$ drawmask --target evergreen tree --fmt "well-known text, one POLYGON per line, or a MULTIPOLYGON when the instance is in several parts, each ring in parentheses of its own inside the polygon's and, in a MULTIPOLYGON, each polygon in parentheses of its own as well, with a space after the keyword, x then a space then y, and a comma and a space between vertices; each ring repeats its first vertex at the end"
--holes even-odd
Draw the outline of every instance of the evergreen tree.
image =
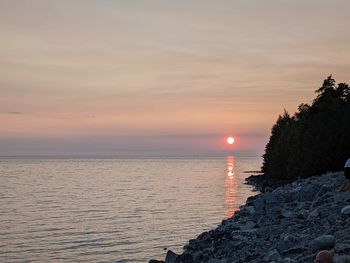
POLYGON ((272 129, 270 139, 266 146, 263 161, 262 172, 267 175, 270 180, 286 180, 295 179, 299 177, 307 177, 324 173, 330 171, 337 171, 342 170, 345 162, 350 156, 350 89, 348 84, 344 83, 337 84, 330 74, 324 81, 322 86, 316 90, 316 96, 311 105, 306 104, 302 104, 298 107, 298 111, 291 117, 286 110, 278 118, 276 123, 272 129))

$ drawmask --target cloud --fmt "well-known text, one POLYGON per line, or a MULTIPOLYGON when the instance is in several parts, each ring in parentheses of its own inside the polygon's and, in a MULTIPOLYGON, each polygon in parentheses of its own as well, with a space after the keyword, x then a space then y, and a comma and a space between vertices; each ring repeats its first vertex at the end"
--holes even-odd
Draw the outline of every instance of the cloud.
POLYGON ((15 115, 22 114, 22 112, 16 111, 10 111, 12 112, 8 112, 8 114, 14 114, 15 115))

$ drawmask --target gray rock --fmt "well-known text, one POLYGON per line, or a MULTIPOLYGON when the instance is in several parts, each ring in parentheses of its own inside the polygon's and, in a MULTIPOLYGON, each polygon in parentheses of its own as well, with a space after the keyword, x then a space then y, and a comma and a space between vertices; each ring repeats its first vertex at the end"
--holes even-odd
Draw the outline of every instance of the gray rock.
POLYGON ((223 259, 218 259, 210 258, 208 262, 209 263, 227 263, 227 260, 223 259))
POLYGON ((283 258, 282 262, 285 263, 294 263, 297 261, 288 257, 285 258, 283 258))
POLYGON ((296 245, 288 248, 283 251, 283 255, 298 254, 299 254, 303 253, 305 249, 304 246, 299 244, 300 245, 296 245))
POLYGON ((288 218, 292 217, 293 213, 292 212, 287 210, 283 210, 282 212, 282 216, 286 218, 288 218))
POLYGON ((178 256, 176 259, 175 263, 192 263, 194 262, 193 259, 192 255, 188 253, 184 253, 184 254, 178 256))
POLYGON ((240 226, 240 228, 242 231, 247 230, 249 230, 255 227, 256 225, 253 221, 249 221, 244 224, 245 225, 240 226))
POLYGON ((269 262, 272 261, 276 260, 280 258, 281 258, 281 256, 279 252, 278 253, 277 249, 274 249, 270 251, 265 255, 264 260, 269 262))
POLYGON ((318 217, 319 215, 318 209, 315 209, 309 213, 308 217, 309 221, 310 219, 314 219, 318 217))
POLYGON ((344 202, 346 203, 350 198, 350 191, 346 191, 348 192, 338 192, 334 193, 334 202, 337 203, 344 203, 344 202))
POLYGON ((335 244, 335 237, 332 235, 322 235, 324 236, 320 236, 311 241, 309 245, 311 249, 313 252, 318 250, 327 249, 333 248, 335 244))
POLYGON ((248 210, 250 214, 254 214, 256 211, 254 207, 252 206, 247 206, 244 208, 248 210))
POLYGON ((295 245, 294 242, 292 242, 280 240, 276 246, 277 249, 280 254, 283 254, 283 251, 285 251, 294 246, 295 245))
POLYGON ((343 256, 341 257, 337 257, 336 260, 337 263, 346 263, 350 262, 350 256, 343 256))
POLYGON ((350 255, 350 243, 336 243, 335 247, 334 249, 336 253, 342 253, 348 255, 350 255))
POLYGON ((298 238, 293 235, 287 233, 283 233, 280 237, 280 239, 282 239, 284 241, 290 242, 294 242, 294 243, 298 241, 298 238))
POLYGON ((166 263, 175 263, 178 256, 177 254, 170 250, 168 250, 166 255, 165 262, 166 263))
MULTIPOLYGON (((191 263, 195 262, 224 263, 230 263, 247 262, 251 263, 270 262, 283 263, 312 262, 317 250, 334 248, 334 252, 338 256, 350 255, 350 222, 349 218, 350 212, 350 192, 343 193, 338 191, 343 179, 342 173, 337 173, 313 177, 306 180, 302 179, 290 184, 279 187, 267 193, 263 193, 247 199, 247 205, 242 205, 232 218, 223 220, 218 228, 205 232, 189 242, 185 247, 183 255, 177 255, 172 252, 167 255, 167 263, 191 263)), ((153 261, 153 263, 164 263, 161 261, 153 261)))
POLYGON ((344 215, 350 215, 350 205, 343 207, 341 211, 341 214, 344 215))

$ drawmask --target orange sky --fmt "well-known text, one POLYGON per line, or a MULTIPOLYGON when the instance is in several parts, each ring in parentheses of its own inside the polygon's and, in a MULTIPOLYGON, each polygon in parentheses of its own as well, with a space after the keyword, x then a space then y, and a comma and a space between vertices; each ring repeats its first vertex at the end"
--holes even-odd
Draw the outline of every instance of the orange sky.
POLYGON ((350 38, 349 1, 276 1, 59 1, 9 1, 0 1, 0 99, 0 155, 13 154, 115 153, 138 152, 198 153, 203 154, 228 150, 221 145, 221 138, 227 134, 235 134, 238 140, 233 150, 262 152, 267 141, 271 127, 284 108, 293 113, 300 102, 309 102, 314 96, 313 92, 328 74, 333 73, 338 82, 349 82, 350 38))

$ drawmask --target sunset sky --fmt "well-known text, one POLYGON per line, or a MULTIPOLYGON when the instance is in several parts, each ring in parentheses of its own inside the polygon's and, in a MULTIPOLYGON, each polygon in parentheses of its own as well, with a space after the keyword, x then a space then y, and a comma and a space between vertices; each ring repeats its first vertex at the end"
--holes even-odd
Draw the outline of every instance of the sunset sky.
POLYGON ((350 1, 297 0, 293 1, 270 0, 194 1, 114 1, 108 0, 84 1, 30 1, 0 0, 0 155, 31 154, 139 154, 150 153, 189 154, 252 153, 262 153, 269 136, 271 127, 284 108, 293 113, 301 102, 310 102, 314 95, 314 90, 321 85, 324 78, 332 72, 337 82, 350 82, 350 15, 350 1), (224 144, 226 135, 235 135, 236 143, 230 148, 224 144))

